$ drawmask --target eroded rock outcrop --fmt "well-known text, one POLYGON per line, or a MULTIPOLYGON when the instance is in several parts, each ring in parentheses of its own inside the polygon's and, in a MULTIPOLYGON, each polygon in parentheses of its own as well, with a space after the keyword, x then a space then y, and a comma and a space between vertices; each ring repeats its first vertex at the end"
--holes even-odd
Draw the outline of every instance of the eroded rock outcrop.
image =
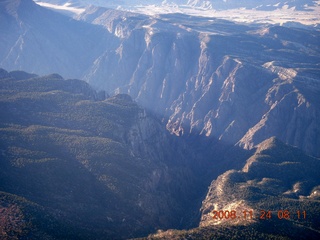
POLYGON ((314 206, 318 203, 319 197, 318 191, 320 182, 317 176, 320 168, 320 160, 306 155, 299 149, 284 144, 277 139, 273 137, 259 144, 253 156, 248 159, 246 164, 240 171, 230 170, 219 176, 210 186, 206 197, 202 205, 202 214, 200 226, 221 225, 219 224, 232 225, 246 225, 269 219, 271 221, 281 220, 283 211, 286 210, 291 214, 290 220, 297 221, 305 227, 312 226, 315 230, 319 229, 316 225, 316 216, 312 213, 314 206), (309 219, 302 223, 297 215, 297 211, 309 211, 309 219), (216 217, 213 211, 220 211, 224 213, 228 211, 227 216, 216 217), (268 213, 270 211, 270 218, 266 217, 263 213, 268 213), (231 218, 231 211, 235 212, 231 218))

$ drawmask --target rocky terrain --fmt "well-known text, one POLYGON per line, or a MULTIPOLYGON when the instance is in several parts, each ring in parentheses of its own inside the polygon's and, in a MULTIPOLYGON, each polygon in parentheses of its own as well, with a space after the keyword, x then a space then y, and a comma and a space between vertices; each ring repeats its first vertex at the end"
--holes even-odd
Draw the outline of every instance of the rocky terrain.
MULTIPOLYGON (((294 239, 302 234, 308 239, 317 239, 320 231, 316 215, 319 211, 318 180, 320 149, 320 68, 320 33, 317 27, 294 24, 285 26, 264 24, 248 24, 207 17, 192 16, 180 13, 147 15, 94 6, 87 7, 78 15, 72 18, 42 7, 29 0, 6 0, 0 2, 0 68, 0 166, 0 233, 6 237, 44 239, 133 238, 155 233, 148 238, 196 239, 229 238, 243 239, 246 235, 266 239, 294 239), (252 219, 237 216, 227 222, 225 218, 213 219, 214 211, 245 211, 252 219), (284 210, 294 212, 296 218, 277 219, 277 213, 284 210), (265 221, 259 221, 260 210, 266 210, 265 221), (189 228, 193 230, 160 230, 189 228)), ((315 1, 291 1, 256 5, 256 1, 246 1, 248 9, 258 10, 295 8, 308 12, 315 1)), ((211 8, 211 3, 221 4, 221 8, 238 8, 242 1, 188 1, 189 6, 211 8)), ((64 5, 65 1, 49 1, 64 5)), ((187 4, 183 1, 175 4, 187 4)))

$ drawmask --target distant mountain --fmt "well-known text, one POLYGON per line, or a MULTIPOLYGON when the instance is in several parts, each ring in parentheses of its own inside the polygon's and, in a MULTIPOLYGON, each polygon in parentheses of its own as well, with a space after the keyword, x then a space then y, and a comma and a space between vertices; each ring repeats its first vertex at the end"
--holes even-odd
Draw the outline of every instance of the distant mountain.
POLYGON ((200 198, 206 189, 203 176, 205 166, 199 167, 206 163, 200 153, 196 154, 192 146, 168 133, 158 120, 147 113, 126 95, 118 95, 107 98, 103 92, 95 92, 85 81, 75 80, 64 80, 59 74, 53 74, 42 77, 20 71, 8 72, 0 69, 0 183, 1 237, 12 234, 21 238, 44 239, 112 239, 122 239, 146 235, 158 229, 185 227, 189 224, 193 224, 197 217, 192 215, 199 207, 200 198))
POLYGON ((309 0, 295 1, 297 0, 287 1, 258 1, 254 0, 244 1, 222 0, 204 1, 200 0, 150 1, 107 1, 93 0, 89 1, 75 0, 68 1, 64 0, 45 0, 41 1, 35 1, 40 5, 54 10, 70 16, 76 16, 82 13, 88 7, 93 6, 104 7, 114 9, 118 9, 154 16, 161 14, 172 13, 182 13, 195 16, 214 17, 242 23, 245 22, 249 24, 256 23, 263 23, 276 24, 298 28, 308 28, 319 29, 320 18, 318 13, 320 8, 318 1, 309 0))
POLYGON ((221 10, 241 8, 261 10, 272 10, 284 8, 293 8, 297 10, 307 10, 309 7, 317 5, 317 1, 311 0, 288 0, 290 1, 284 0, 228 0, 189 0, 188 5, 196 6, 199 7, 208 6, 214 9, 221 10))
POLYGON ((263 10, 272 10, 284 8, 293 8, 297 10, 308 10, 309 7, 317 5, 317 1, 311 0, 272 0, 206 0, 153 0, 149 1, 145 0, 115 0, 111 1, 95 0, 86 1, 82 0, 73 0, 69 1, 63 0, 42 0, 38 2, 43 2, 60 5, 64 5, 65 3, 69 3, 75 6, 79 6, 84 7, 89 5, 93 5, 105 7, 129 7, 149 5, 166 6, 164 5, 173 4, 180 6, 199 7, 220 10, 232 9, 241 8, 263 10))

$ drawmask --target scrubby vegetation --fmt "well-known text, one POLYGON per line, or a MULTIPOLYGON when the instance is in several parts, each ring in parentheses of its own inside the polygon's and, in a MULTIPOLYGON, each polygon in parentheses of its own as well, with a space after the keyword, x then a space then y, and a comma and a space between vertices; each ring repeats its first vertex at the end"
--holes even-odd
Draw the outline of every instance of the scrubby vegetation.
POLYGON ((0 90, 0 188, 3 197, 7 199, 2 201, 3 220, 7 223, 0 229, 4 234, 24 237, 40 235, 39 239, 76 239, 123 238, 146 235, 154 230, 154 226, 163 227, 178 224, 180 220, 173 216, 182 215, 187 208, 188 194, 194 194, 187 191, 188 184, 195 186, 195 180, 188 181, 184 184, 178 184, 183 178, 191 179, 192 172, 180 167, 185 160, 180 150, 175 153, 180 147, 170 140, 168 141, 165 129, 161 130, 158 123, 151 118, 147 120, 143 110, 127 95, 122 95, 106 98, 104 93, 97 93, 85 82, 78 80, 65 80, 56 74, 40 77, 22 72, 7 72, 1 69, 0 90), (157 135, 139 132, 139 121, 148 121, 147 131, 154 131, 157 135), (150 144, 157 138, 163 138, 163 142, 156 145, 150 144), (180 163, 170 169, 167 165, 180 163), (21 199, 16 203, 13 199, 21 199))

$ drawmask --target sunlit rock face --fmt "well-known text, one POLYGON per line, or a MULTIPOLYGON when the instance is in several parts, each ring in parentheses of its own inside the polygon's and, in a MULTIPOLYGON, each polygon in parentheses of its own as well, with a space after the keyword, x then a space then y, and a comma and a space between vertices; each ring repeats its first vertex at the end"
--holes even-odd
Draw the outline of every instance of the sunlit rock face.
POLYGON ((101 14, 101 8, 91 8, 79 18, 103 26, 121 40, 120 46, 114 52, 107 52, 97 60, 85 77, 90 83, 108 91, 129 93, 132 97, 144 106, 163 116, 168 130, 177 135, 200 134, 204 136, 211 137, 249 149, 272 136, 276 136, 283 141, 299 147, 311 154, 319 156, 319 112, 318 95, 320 88, 318 77, 319 48, 317 44, 318 32, 280 27, 250 27, 216 19, 191 17, 177 14, 165 15, 153 18, 135 14, 107 10, 101 14))

